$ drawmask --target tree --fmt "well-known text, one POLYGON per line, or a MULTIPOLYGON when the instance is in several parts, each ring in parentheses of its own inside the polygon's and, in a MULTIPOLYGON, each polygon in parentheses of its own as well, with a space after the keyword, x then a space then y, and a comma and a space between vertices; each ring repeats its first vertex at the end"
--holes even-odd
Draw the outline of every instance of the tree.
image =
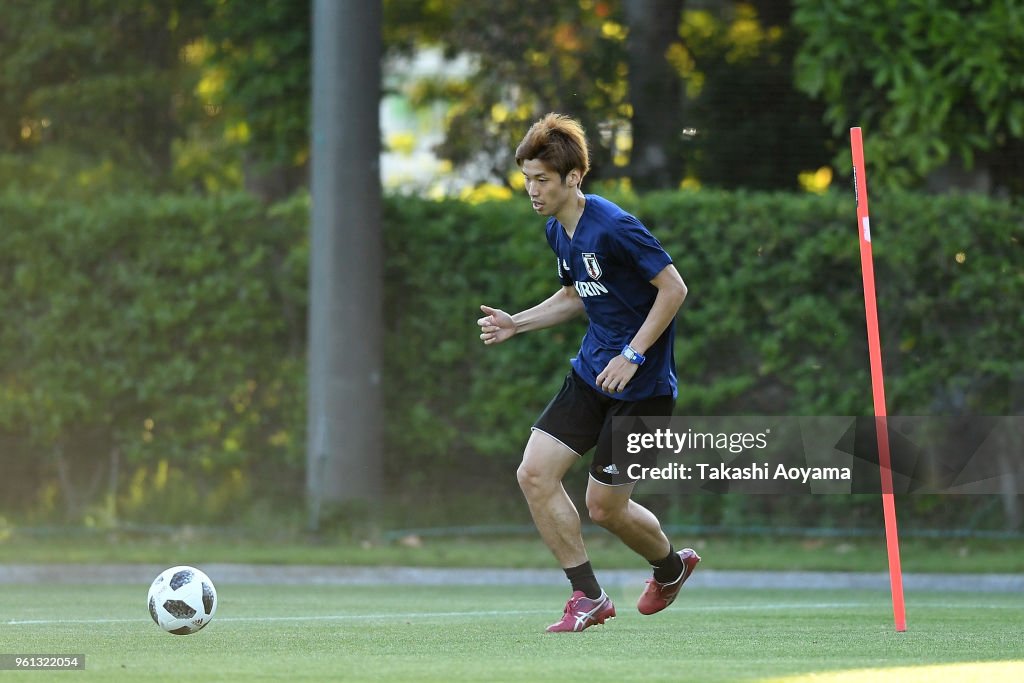
POLYGON ((790 25, 790 3, 767 0, 755 3, 721 3, 714 9, 695 9, 684 13, 681 32, 684 49, 672 57, 685 81, 688 96, 687 121, 693 132, 686 150, 690 174, 706 186, 774 190, 797 190, 801 173, 819 169, 830 163, 828 128, 822 123, 823 106, 795 89, 792 80, 792 65, 799 38, 790 25))
POLYGON ((224 108, 218 120, 221 130, 239 140, 245 187, 268 202, 285 198, 305 184, 308 176, 311 66, 311 2, 284 0, 227 0, 210 3, 212 14, 205 36, 210 51, 202 65, 215 85, 212 105, 224 108))
POLYGON ((436 152, 459 167, 480 169, 476 175, 508 183, 514 149, 530 124, 549 110, 567 113, 579 118, 591 136, 591 178, 620 176, 628 158, 622 148, 622 132, 628 128, 629 116, 626 81, 625 28, 618 3, 606 0, 576 3, 552 2, 545 0, 499 0, 482 5, 471 0, 455 0, 443 3, 426 3, 415 0, 391 0, 385 3, 385 42, 391 54, 410 54, 425 46, 439 46, 448 57, 470 56, 474 71, 463 83, 429 78, 414 85, 409 94, 415 105, 440 100, 450 102, 444 139, 436 152))
MULTIPOLYGON (((806 35, 796 59, 797 84, 803 91, 826 102, 826 118, 835 136, 844 136, 851 125, 864 127, 868 158, 879 171, 873 177, 877 183, 910 187, 921 186, 931 179, 933 189, 966 182, 980 190, 1000 189, 1019 194, 1024 193, 1024 32, 1024 9, 1014 0, 973 1, 969 0, 907 0, 879 2, 795 0, 794 24, 806 35)), ((848 154, 843 152, 836 163, 848 168, 848 154)))
POLYGON ((512 151, 528 125, 547 110, 563 111, 579 118, 591 135, 593 179, 628 177, 637 190, 673 189, 688 175, 718 186, 796 189, 799 172, 816 169, 827 162, 826 134, 820 122, 821 108, 792 87, 791 68, 796 41, 789 24, 789 3, 704 2, 692 8, 680 0, 581 0, 575 3, 497 0, 485 6, 463 0, 441 3, 392 0, 387 2, 386 41, 391 53, 407 53, 426 45, 439 46, 449 56, 471 56, 475 71, 461 83, 442 79, 417 83, 409 92, 415 104, 441 100, 451 103, 446 135, 437 152, 461 169, 484 169, 484 175, 507 181, 512 151))
POLYGON ((182 50, 198 35, 206 15, 204 5, 186 0, 148 0, 126 3, 115 0, 18 0, 5 3, 0 43, 0 152, 22 162, 33 154, 49 161, 42 174, 58 175, 57 166, 131 179, 157 186, 169 179, 172 166, 172 146, 193 114, 194 75, 181 58, 182 50))
POLYGON ((666 57, 672 46, 679 44, 679 25, 684 3, 679 0, 635 0, 624 5, 630 34, 627 40, 629 96, 631 111, 632 152, 629 170, 633 185, 638 190, 675 188, 683 177, 684 163, 682 130, 687 126, 683 118, 684 98, 683 82, 680 75, 666 57))
POLYGON ((310 3, 284 0, 203 0, 143 0, 127 3, 116 0, 17 0, 5 6, 5 19, 0 28, 0 168, 13 167, 4 175, 37 187, 44 181, 67 193, 80 183, 90 195, 100 187, 196 187, 203 191, 223 191, 243 186, 268 201, 284 198, 305 183, 307 177, 310 61, 310 3))

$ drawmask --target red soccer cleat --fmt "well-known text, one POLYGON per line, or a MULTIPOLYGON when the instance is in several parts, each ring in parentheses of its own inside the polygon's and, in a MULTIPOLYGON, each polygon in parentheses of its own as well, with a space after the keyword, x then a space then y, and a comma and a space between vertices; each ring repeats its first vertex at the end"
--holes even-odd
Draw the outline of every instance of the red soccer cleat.
POLYGON ((675 581, 665 584, 660 583, 653 579, 647 579, 646 587, 638 602, 637 607, 640 613, 647 615, 655 614, 669 606, 676 598, 682 586, 689 577, 701 559, 693 549, 685 548, 677 552, 683 564, 683 571, 675 581))
POLYGON ((575 591, 567 603, 561 620, 546 628, 547 632, 576 632, 581 631, 595 624, 604 624, 607 619, 614 618, 616 614, 614 604, 604 591, 598 599, 590 599, 581 591, 575 591))

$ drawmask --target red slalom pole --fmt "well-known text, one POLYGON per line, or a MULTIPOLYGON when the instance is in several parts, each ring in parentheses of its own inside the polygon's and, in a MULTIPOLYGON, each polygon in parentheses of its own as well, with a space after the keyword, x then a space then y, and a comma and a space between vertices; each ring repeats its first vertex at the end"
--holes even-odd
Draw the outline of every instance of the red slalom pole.
POLYGON ((891 464, 881 350, 878 321, 868 205, 867 183, 861 129, 855 126, 850 132, 860 250, 871 376, 879 460, 885 530, 895 628, 897 632, 905 632, 906 620, 891 464))

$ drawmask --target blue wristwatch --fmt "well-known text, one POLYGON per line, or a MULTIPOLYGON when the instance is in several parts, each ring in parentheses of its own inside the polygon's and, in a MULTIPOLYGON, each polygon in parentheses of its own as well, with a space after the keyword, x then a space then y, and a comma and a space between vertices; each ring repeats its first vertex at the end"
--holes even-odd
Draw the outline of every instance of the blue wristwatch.
POLYGON ((638 365, 642 365, 646 360, 645 356, 637 352, 631 346, 627 345, 623 349, 621 353, 629 362, 638 365))

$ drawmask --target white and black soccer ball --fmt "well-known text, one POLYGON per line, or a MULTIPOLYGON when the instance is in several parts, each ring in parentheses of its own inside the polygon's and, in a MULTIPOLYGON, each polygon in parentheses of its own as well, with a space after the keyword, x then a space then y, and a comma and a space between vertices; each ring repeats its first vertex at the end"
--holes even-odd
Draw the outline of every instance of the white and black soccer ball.
POLYGON ((151 617, 159 626, 168 632, 177 635, 186 635, 194 633, 202 629, 212 620, 217 608, 217 594, 213 583, 205 573, 193 567, 187 566, 176 566, 165 570, 153 581, 148 594, 148 606, 151 617))

